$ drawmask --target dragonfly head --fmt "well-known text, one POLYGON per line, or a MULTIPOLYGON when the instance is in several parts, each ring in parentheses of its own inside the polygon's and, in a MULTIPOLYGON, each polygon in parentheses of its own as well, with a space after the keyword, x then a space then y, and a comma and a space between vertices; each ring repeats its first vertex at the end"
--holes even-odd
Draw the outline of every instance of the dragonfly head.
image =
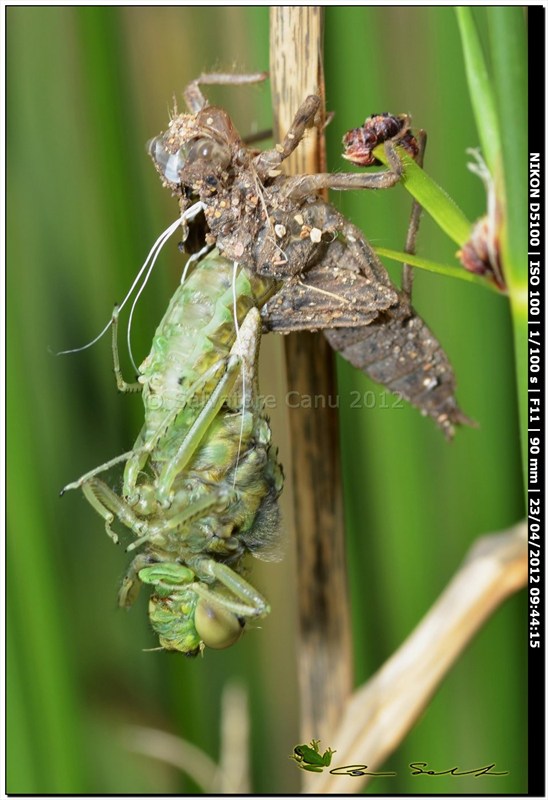
POLYGON ((180 192, 183 186, 192 188, 205 180, 208 176, 220 174, 230 166, 235 146, 237 151, 241 145, 241 140, 229 117, 224 110, 213 106, 208 106, 196 115, 180 114, 172 120, 167 131, 148 142, 147 149, 160 175, 171 188, 180 192))
POLYGON ((159 563, 140 569, 139 576, 141 581, 155 587, 149 601, 149 618, 153 628, 158 635, 161 647, 170 651, 177 651, 189 656, 194 656, 202 652, 204 648, 221 649, 228 647, 237 642, 242 635, 245 623, 224 605, 222 590, 209 591, 207 596, 200 596, 194 589, 196 582, 194 572, 183 565, 176 563, 159 563))
POLYGON ((198 598, 193 591, 182 592, 178 591, 167 597, 153 594, 149 601, 149 617, 153 628, 159 636, 159 643, 164 650, 177 651, 191 657, 199 654, 207 647, 214 649, 224 649, 236 643, 242 635, 245 623, 234 614, 215 603, 211 603, 203 598, 198 598))

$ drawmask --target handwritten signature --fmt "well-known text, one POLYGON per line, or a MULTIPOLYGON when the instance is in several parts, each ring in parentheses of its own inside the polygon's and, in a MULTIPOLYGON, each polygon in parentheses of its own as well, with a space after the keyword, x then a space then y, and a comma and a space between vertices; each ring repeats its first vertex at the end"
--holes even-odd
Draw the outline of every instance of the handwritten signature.
MULTIPOLYGON (((484 775, 495 776, 504 776, 510 773, 507 771, 494 771, 495 763, 468 770, 463 770, 459 767, 455 766, 445 770, 437 770, 426 768, 429 766, 427 762, 413 762, 409 764, 410 774, 413 776, 422 775, 426 775, 434 777, 447 776, 459 777, 468 776, 480 777, 484 775)), ((357 777, 366 775, 374 777, 390 777, 398 775, 395 771, 385 772, 374 772, 369 770, 367 765, 359 764, 337 767, 330 770, 330 773, 336 775, 347 775, 353 777, 357 777)))

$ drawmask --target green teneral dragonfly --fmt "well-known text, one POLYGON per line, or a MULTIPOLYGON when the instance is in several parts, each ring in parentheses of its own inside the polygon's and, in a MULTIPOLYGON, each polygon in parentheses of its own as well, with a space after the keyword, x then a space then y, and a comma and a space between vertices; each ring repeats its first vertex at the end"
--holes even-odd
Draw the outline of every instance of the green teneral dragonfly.
POLYGON ((126 384, 120 373, 116 341, 117 313, 113 321, 113 345, 115 368, 119 388, 124 391, 142 390, 145 413, 144 424, 132 450, 91 471, 65 489, 81 488, 89 502, 104 519, 108 535, 118 540, 112 526, 117 519, 137 537, 127 550, 141 549, 129 567, 118 597, 121 607, 133 604, 142 583, 152 586, 148 615, 162 648, 194 656, 206 647, 223 648, 233 644, 240 636, 247 621, 265 616, 270 610, 265 598, 245 579, 245 554, 273 558, 279 526, 277 500, 284 481, 258 393, 257 370, 261 323, 258 310, 273 292, 273 280, 252 276, 214 251, 194 264, 184 282, 178 287, 154 336, 151 351, 141 366, 137 384, 126 384), (118 494, 97 475, 120 462, 125 462, 122 492, 118 494))

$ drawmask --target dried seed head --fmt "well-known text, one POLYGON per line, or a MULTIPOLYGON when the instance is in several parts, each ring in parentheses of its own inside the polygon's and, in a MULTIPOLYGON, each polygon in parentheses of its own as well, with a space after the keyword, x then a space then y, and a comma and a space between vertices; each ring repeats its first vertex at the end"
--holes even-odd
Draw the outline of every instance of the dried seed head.
POLYGON ((500 214, 494 182, 490 173, 478 149, 470 149, 466 151, 475 158, 474 162, 468 164, 469 169, 483 181, 487 197, 487 214, 479 219, 473 227, 469 239, 457 254, 462 264, 468 271, 491 278, 498 288, 504 291, 506 287, 501 263, 499 237, 498 233, 500 226, 500 214))

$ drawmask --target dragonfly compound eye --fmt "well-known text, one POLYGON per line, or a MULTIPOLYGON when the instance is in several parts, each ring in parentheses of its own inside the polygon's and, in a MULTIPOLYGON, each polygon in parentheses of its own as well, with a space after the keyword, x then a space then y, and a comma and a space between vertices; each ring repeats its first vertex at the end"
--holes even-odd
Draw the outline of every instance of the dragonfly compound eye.
POLYGON ((148 143, 147 147, 149 154, 160 169, 160 170, 168 182, 180 185, 181 182, 179 174, 185 163, 185 156, 182 147, 175 154, 171 153, 164 147, 161 135, 153 139, 148 143))
POLYGON ((243 632, 244 624, 235 614, 222 607, 220 603, 212 602, 204 598, 200 598, 196 607, 194 624, 197 632, 205 646, 215 649, 223 649, 236 643, 243 632))
POLYGON ((231 152, 229 148, 212 138, 204 137, 195 140, 189 144, 187 151, 187 163, 191 164, 201 160, 209 165, 213 165, 218 166, 222 169, 226 168, 231 162, 231 152))

